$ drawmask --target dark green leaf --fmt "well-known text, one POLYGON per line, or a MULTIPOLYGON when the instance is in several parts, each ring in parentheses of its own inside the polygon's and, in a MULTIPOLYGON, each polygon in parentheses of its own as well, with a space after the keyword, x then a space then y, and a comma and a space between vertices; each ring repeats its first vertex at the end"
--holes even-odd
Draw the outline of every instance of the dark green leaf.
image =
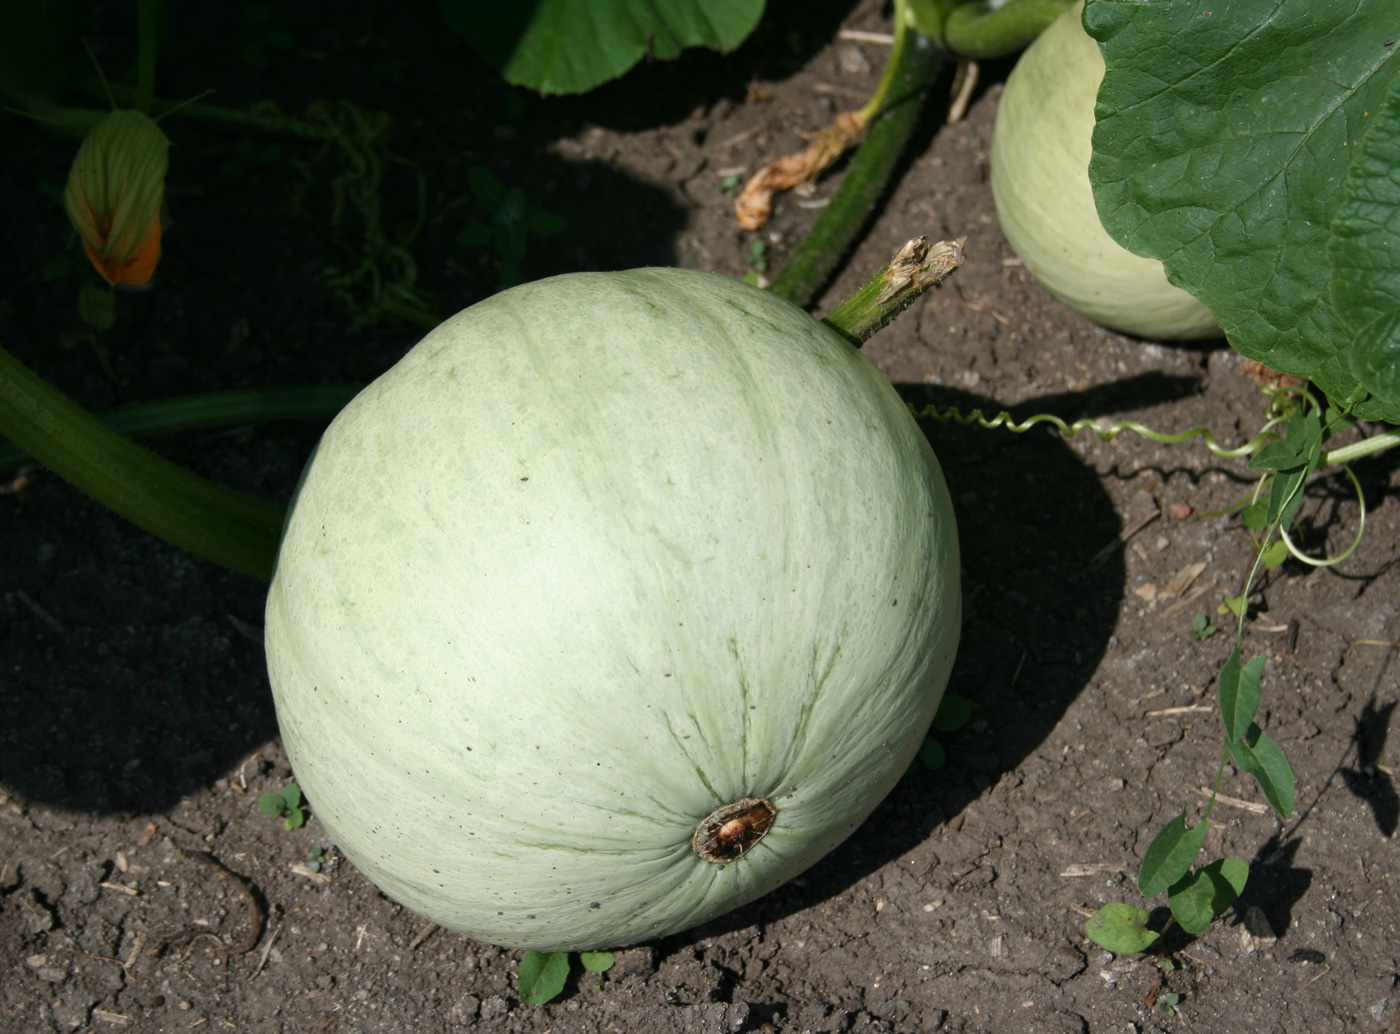
POLYGON ((1238 767, 1257 781, 1273 809, 1285 821, 1293 811, 1296 787, 1293 773, 1280 747, 1256 725, 1251 724, 1243 740, 1227 741, 1229 753, 1238 767))
POLYGON ((1208 823, 1202 822, 1187 828, 1184 811, 1166 824, 1155 837, 1144 856, 1138 879, 1139 891, 1146 897, 1153 897, 1167 890, 1187 872, 1202 848, 1208 823))
POLYGON ((952 732, 962 728, 970 720, 972 708, 970 700, 962 695, 949 693, 944 696, 931 725, 935 731, 952 732))
POLYGON ((532 208, 526 210, 525 220, 528 233, 532 236, 538 238, 545 238, 558 235, 564 232, 568 226, 568 220, 563 216, 550 211, 532 208))
POLYGON ((687 47, 704 46, 727 53, 750 35, 763 10, 765 0, 539 0, 533 3, 481 3, 476 0, 440 0, 445 22, 512 83, 547 94, 582 93, 623 74, 644 57, 671 60, 687 47))
MULTIPOLYGON (((1090 175, 1100 216, 1109 233, 1132 252, 1162 259, 1169 279, 1200 299, 1212 310, 1234 348, 1276 370, 1311 379, 1336 403, 1352 397, 1359 385, 1352 364, 1353 331, 1334 305, 1328 254, 1334 220, 1343 213, 1343 181, 1364 137, 1384 121, 1390 127, 1400 115, 1387 101, 1400 61, 1393 60, 1400 48, 1385 45, 1395 1, 1238 0, 1209 6, 1134 0, 1088 0, 1084 26, 1099 41, 1108 68, 1099 90, 1090 175)), ((1359 235, 1386 258, 1373 262, 1377 281, 1395 270, 1400 240, 1392 230, 1359 235)), ((1400 421, 1400 403, 1363 395, 1352 411, 1361 418, 1400 421)), ((1387 166, 1379 140, 1375 153, 1382 176, 1387 166)))
POLYGON ((525 953, 520 962, 517 975, 517 990, 522 1002, 531 1005, 542 1005, 554 999, 562 992, 569 974, 569 955, 563 952, 544 953, 531 950, 525 953))
POLYGON ((1257 657, 1242 667, 1240 651, 1237 645, 1232 651, 1223 666, 1217 683, 1219 706, 1227 740, 1237 740, 1245 736, 1257 712, 1260 699, 1260 681, 1264 660, 1263 656, 1257 657))
POLYGON ((1173 916, 1184 931, 1197 936, 1209 927, 1215 916, 1212 906, 1215 890, 1211 879, 1201 870, 1184 876, 1170 888, 1168 903, 1173 916))
POLYGON ((1258 470, 1291 471, 1305 468, 1308 457, 1290 440, 1267 442, 1251 459, 1249 464, 1250 468, 1258 470))
POLYGON ((1111 903, 1103 907, 1085 923, 1085 932, 1093 941, 1109 951, 1121 954, 1130 954, 1144 951, 1158 940, 1158 934, 1145 928, 1150 916, 1148 912, 1123 903, 1111 903))
POLYGON ((503 225, 513 226, 524 222, 527 206, 523 188, 513 187, 508 190, 497 209, 494 216, 495 221, 503 225))
POLYGON ((1265 518, 1266 526, 1277 522, 1285 526, 1289 525, 1302 501, 1304 484, 1316 468, 1321 453, 1322 437, 1321 415, 1314 408, 1300 406, 1289 420, 1286 442, 1269 443, 1251 462, 1251 468, 1278 470, 1271 485, 1265 518))
POLYGON ((493 213, 499 208, 505 198, 507 191, 503 184, 484 166, 470 166, 467 173, 468 186, 478 203, 484 208, 493 213))
POLYGON ((1289 525, 1302 499, 1302 489, 1307 476, 1306 468, 1275 474, 1270 489, 1267 519, 1269 524, 1278 523, 1285 526, 1289 525))
POLYGON ((1332 301, 1341 318, 1354 336, 1350 349, 1351 373, 1368 389, 1392 406, 1400 406, 1400 247, 1400 181, 1394 174, 1400 166, 1400 76, 1392 76, 1383 108, 1368 119, 1359 151, 1354 154, 1343 185, 1343 200, 1327 250, 1332 274, 1332 301))
POLYGON ((279 794, 262 794, 258 800, 258 808, 265 816, 273 818, 282 816, 287 809, 283 796, 279 794))
POLYGON ((1259 531, 1267 527, 1267 501, 1261 500, 1244 508, 1241 512, 1241 523, 1250 530, 1259 531))
POLYGON ((1220 859, 1183 877, 1169 890, 1169 906, 1174 917, 1183 930, 1194 935, 1204 932, 1217 917, 1230 907, 1243 891, 1248 876, 1248 864, 1238 859, 1220 859))
POLYGON ((939 741, 930 737, 926 737, 918 753, 918 760, 930 771, 938 771, 946 765, 946 750, 939 741))
POLYGON ((284 821, 284 828, 289 831, 294 829, 299 828, 305 824, 305 813, 299 808, 292 808, 287 811, 284 821))
POLYGON ((1216 894, 1212 904, 1213 911, 1218 915, 1222 913, 1233 904, 1243 892, 1248 880, 1248 863, 1240 859, 1226 858, 1217 860, 1204 867, 1201 871, 1209 875, 1216 888, 1216 894))
POLYGON ((294 809, 299 807, 302 801, 302 796, 299 787, 293 783, 289 783, 284 789, 282 793, 282 797, 289 809, 294 809))
POLYGON ((476 249, 483 248, 492 243, 494 236, 492 228, 477 220, 473 220, 460 231, 456 238, 456 243, 460 246, 470 249, 476 249))
POLYGON ((1386 402, 1399 405, 1395 400, 1400 399, 1400 310, 1379 317, 1359 330, 1351 346, 1351 361, 1353 374, 1370 390, 1386 402))
POLYGON ((615 959, 613 952, 579 952, 579 958, 585 970, 595 973, 602 973, 608 971, 614 965, 615 959))

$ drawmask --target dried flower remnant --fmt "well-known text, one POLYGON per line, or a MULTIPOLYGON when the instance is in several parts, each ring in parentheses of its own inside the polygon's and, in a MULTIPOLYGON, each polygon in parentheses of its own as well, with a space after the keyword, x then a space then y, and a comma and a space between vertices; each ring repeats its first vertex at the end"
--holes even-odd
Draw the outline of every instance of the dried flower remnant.
POLYGON ((779 191, 813 184, 821 172, 833 163, 848 149, 863 140, 869 125, 870 117, 863 112, 845 112, 838 115, 831 125, 814 136, 811 143, 803 151, 776 159, 766 165, 751 177, 734 205, 739 224, 745 230, 756 230, 765 225, 771 212, 774 195, 779 191))
POLYGON ((741 857, 763 837, 773 825, 777 812, 770 802, 761 798, 746 798, 717 809, 700 822, 692 838, 692 849, 703 860, 719 863, 734 861, 741 857))
POLYGON ((152 119, 136 110, 116 110, 105 116, 85 137, 70 171, 64 197, 65 208, 92 264, 110 284, 145 284, 153 275, 160 253, 164 182, 168 164, 169 140, 152 119))

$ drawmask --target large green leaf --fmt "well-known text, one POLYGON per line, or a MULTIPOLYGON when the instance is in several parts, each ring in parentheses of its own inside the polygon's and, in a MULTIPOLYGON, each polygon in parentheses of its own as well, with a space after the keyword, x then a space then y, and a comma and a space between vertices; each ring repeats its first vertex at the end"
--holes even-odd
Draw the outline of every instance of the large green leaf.
POLYGON ((1393 404, 1400 405, 1400 247, 1400 180, 1395 171, 1400 168, 1400 75, 1392 77, 1384 105, 1371 120, 1359 152, 1352 161, 1344 184, 1344 198, 1329 245, 1333 302, 1342 320, 1355 335, 1350 352, 1352 374, 1371 392, 1393 404))
MULTIPOLYGON (((1367 370, 1369 397, 1352 370, 1357 329, 1335 309, 1328 255, 1333 226, 1343 208, 1345 179, 1366 134, 1400 118, 1400 111, 1384 102, 1400 67, 1394 59, 1395 0, 1226 0, 1209 4, 1167 0, 1088 0, 1084 27, 1100 44, 1108 68, 1099 91, 1090 175, 1101 220, 1112 236, 1132 251, 1163 260, 1169 279, 1202 300, 1216 316, 1233 347, 1275 369, 1310 379, 1359 417, 1400 422, 1400 400, 1381 388, 1395 380, 1367 370)), ((1400 239, 1392 234, 1368 238, 1392 271, 1400 261, 1400 239)), ((1368 355, 1387 354, 1371 346, 1368 355)))
POLYGON ((621 75, 645 57, 672 59, 687 47, 704 46, 721 51, 732 50, 752 32, 764 8, 764 0, 517 0, 513 3, 482 3, 477 0, 440 0, 445 21, 512 83, 548 94, 582 93, 621 75))

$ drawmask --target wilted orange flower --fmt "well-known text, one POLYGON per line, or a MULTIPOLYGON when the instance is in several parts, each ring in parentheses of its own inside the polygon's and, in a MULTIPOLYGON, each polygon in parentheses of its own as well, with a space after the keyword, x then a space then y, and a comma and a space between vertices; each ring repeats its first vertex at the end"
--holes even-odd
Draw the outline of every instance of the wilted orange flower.
POLYGON ((105 116, 85 137, 70 171, 64 198, 66 211, 94 267, 110 283, 144 284, 150 279, 159 260, 164 183, 168 162, 169 140, 152 119, 136 110, 116 110, 105 116))

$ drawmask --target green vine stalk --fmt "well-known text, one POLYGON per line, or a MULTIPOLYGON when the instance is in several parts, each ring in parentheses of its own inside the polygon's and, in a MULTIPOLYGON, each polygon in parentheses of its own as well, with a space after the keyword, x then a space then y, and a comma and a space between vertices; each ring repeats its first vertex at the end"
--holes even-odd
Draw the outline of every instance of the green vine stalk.
POLYGON ((269 580, 271 576, 286 508, 214 483, 176 465, 114 431, 46 383, 0 347, 0 433, 95 500, 171 544, 237 571, 269 580))
POLYGON ((840 185, 809 231, 768 287, 771 292, 802 307, 810 304, 846 254, 862 227, 871 217, 918 123, 924 96, 943 68, 948 56, 935 42, 919 34, 898 4, 895 46, 879 87, 866 110, 878 112, 864 140, 849 161, 840 185))

